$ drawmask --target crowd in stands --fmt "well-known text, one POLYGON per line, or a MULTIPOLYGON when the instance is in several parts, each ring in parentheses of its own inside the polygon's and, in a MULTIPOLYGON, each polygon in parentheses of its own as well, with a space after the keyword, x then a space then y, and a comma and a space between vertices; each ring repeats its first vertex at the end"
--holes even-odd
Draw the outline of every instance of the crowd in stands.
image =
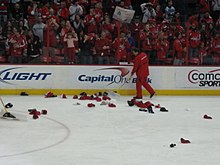
POLYGON ((41 64, 45 63, 58 64, 119 64, 123 62, 132 63, 132 57, 131 51, 134 46, 148 54, 150 60, 150 64, 155 65, 220 65, 220 0, 126 0, 0 0, 0 63, 23 64, 41 64), (126 23, 120 22, 112 18, 116 5, 128 9, 135 10, 135 14, 130 24, 126 23))

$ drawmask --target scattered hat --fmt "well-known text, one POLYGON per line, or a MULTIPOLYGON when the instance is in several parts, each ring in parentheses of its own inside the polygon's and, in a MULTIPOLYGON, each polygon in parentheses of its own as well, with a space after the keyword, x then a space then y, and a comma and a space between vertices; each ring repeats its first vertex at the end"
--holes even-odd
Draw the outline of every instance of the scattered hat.
POLYGON ((66 94, 62 94, 61 97, 61 98, 66 99, 67 98, 66 94))
POLYGON ((171 143, 170 146, 170 148, 172 148, 176 146, 176 144, 171 143))
POLYGON ((155 104, 155 108, 161 108, 160 104, 156 105, 155 104))
POLYGON ((21 96, 27 96, 29 95, 25 92, 21 92, 20 95, 21 96))
POLYGON ((191 143, 189 140, 182 138, 180 140, 181 143, 186 144, 191 143))
POLYGON ((108 103, 108 101, 104 100, 99 104, 102 105, 107 105, 108 103))
POLYGON ((105 100, 111 100, 111 98, 107 96, 103 96, 102 99, 105 100))
POLYGON ((46 115, 47 114, 47 110, 43 110, 42 109, 41 114, 46 115))
POLYGON ((108 93, 107 92, 103 92, 103 96, 108 96, 108 93))
POLYGON ((168 112, 168 111, 165 107, 161 107, 160 110, 162 112, 168 112))
POLYGON ((83 95, 79 97, 79 100, 86 100, 86 96, 83 96, 83 95))
POLYGON ((98 102, 101 102, 103 100, 99 97, 97 97, 94 99, 98 102))
POLYGON ((212 117, 207 115, 206 113, 203 117, 205 119, 212 119, 212 117))
POLYGON ((91 108, 91 107, 95 107, 95 104, 91 103, 88 103, 87 106, 91 108))
POLYGON ((134 106, 134 102, 131 100, 132 101, 128 100, 127 102, 129 106, 134 106))
POLYGON ((116 107, 116 105, 112 103, 110 103, 109 102, 108 107, 116 107))
POLYGON ((73 98, 74 99, 78 99, 78 95, 74 95, 73 98))
POLYGON ((85 92, 80 93, 81 96, 86 96, 88 94, 85 92))
POLYGON ((78 102, 74 103, 72 104, 74 105, 82 105, 78 102))
POLYGON ((34 112, 38 111, 34 108, 35 109, 28 109, 29 114, 32 115, 36 113, 34 112))
POLYGON ((47 92, 45 95, 45 98, 56 97, 58 96, 56 95, 55 95, 51 92, 47 92))
POLYGON ((152 106, 148 106, 150 107, 147 107, 149 113, 155 114, 154 113, 152 106))
POLYGON ((5 108, 12 108, 13 106, 13 104, 11 103, 7 103, 5 106, 5 108))

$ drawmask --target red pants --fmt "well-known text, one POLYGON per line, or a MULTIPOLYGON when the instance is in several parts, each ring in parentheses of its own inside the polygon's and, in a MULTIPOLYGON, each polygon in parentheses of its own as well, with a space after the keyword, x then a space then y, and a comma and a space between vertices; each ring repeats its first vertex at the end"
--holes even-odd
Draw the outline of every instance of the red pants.
POLYGON ((69 60, 69 62, 74 62, 75 54, 75 48, 67 48, 67 53, 69 60))
POLYGON ((142 97, 142 86, 151 94, 155 93, 154 89, 151 87, 147 81, 147 76, 141 77, 138 76, 136 82, 136 87, 137 95, 135 96, 140 97, 142 97))

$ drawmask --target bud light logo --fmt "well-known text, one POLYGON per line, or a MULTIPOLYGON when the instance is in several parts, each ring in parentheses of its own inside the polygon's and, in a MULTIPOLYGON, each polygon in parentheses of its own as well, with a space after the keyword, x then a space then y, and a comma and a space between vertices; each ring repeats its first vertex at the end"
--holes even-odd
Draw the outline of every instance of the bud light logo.
POLYGON ((215 69, 217 70, 213 70, 206 72, 202 72, 198 70, 193 70, 189 72, 188 77, 189 82, 193 83, 194 84, 199 84, 200 87, 220 87, 220 69, 215 69))
POLYGON ((52 75, 52 73, 44 73, 38 72, 40 73, 34 72, 17 72, 17 70, 23 68, 21 67, 13 67, 15 68, 11 68, 0 71, 0 82, 9 84, 13 84, 9 81, 22 81, 39 80, 44 80, 49 77, 48 76, 52 75))

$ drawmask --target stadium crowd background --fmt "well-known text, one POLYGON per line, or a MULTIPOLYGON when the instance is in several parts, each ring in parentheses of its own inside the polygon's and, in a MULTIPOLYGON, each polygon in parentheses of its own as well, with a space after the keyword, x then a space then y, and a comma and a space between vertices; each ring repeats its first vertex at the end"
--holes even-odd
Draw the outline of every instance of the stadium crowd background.
POLYGON ((137 47, 148 54, 150 60, 150 64, 155 65, 220 65, 220 0, 134 0, 51 0, 0 0, 0 63, 11 64, 113 64, 128 63, 132 62, 132 57, 131 53, 132 47, 137 47), (131 23, 124 23, 116 21, 112 17, 116 6, 135 10, 135 15, 131 23))

